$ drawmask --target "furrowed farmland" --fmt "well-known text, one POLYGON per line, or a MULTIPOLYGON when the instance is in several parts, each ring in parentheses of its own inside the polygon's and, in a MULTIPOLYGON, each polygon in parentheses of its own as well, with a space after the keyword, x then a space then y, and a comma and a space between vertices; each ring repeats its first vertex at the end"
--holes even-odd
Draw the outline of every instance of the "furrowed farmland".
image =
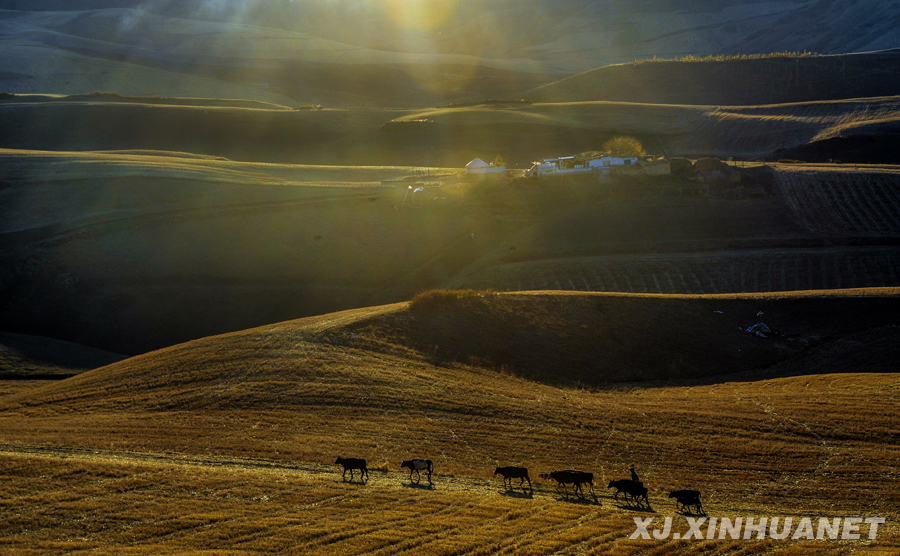
POLYGON ((680 293, 703 294, 750 292, 814 290, 837 288, 883 287, 900 283, 900 254, 895 247, 867 248, 750 250, 738 254, 727 252, 592 257, 499 264, 479 273, 458 279, 454 286, 480 289, 493 288, 506 291, 542 290, 602 291, 644 293, 680 293))
POLYGON ((823 235, 848 235, 900 237, 900 187, 896 174, 892 171, 864 168, 841 170, 814 168, 793 168, 789 165, 781 165, 777 175, 781 192, 785 200, 807 229, 823 235))
POLYGON ((501 247, 454 278, 451 283, 455 287, 511 291, 532 290, 614 291, 640 293, 681 293, 704 294, 895 286, 900 284, 900 256, 896 247, 900 236, 900 178, 895 167, 776 164, 769 198, 750 200, 685 199, 647 190, 640 199, 603 201, 563 213, 507 238, 501 247))

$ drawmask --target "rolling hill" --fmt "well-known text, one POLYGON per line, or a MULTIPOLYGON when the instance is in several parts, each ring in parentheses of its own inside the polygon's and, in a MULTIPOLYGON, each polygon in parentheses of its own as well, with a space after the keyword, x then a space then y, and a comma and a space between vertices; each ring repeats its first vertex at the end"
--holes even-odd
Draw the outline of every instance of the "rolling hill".
MULTIPOLYGON (((896 545, 898 507, 891 494, 897 444, 893 373, 854 374, 869 348, 881 362, 896 358, 898 292, 894 289, 801 294, 694 297, 530 294, 475 296, 422 307, 403 304, 355 310, 291 321, 166 348, 55 383, 0 398, 0 456, 5 462, 7 501, 33 500, 9 518, 7 544, 85 542, 64 537, 80 530, 93 549, 121 542, 140 552, 209 545, 255 551, 297 527, 292 547, 314 552, 359 550, 402 552, 422 548, 457 551, 463 538, 473 552, 510 538, 510 551, 613 547, 621 554, 647 550, 655 541, 621 545, 632 529, 633 507, 615 502, 602 486, 635 463, 658 515, 683 520, 665 497, 668 490, 686 485, 702 490, 709 515, 878 515, 888 519, 877 540, 859 548, 889 551, 896 545), (537 478, 534 492, 505 491, 487 480, 495 465, 524 464, 536 473, 556 468, 580 468, 596 473, 596 498, 565 496, 537 478), (330 465, 338 453, 367 457, 374 474, 366 487, 342 482, 330 465), (598 388, 571 382, 574 374, 586 379, 622 360, 634 365, 614 371, 620 379, 663 379, 667 382, 598 388), (410 484, 397 465, 411 455, 435 460, 435 478, 410 484), (504 515, 511 501, 519 514, 493 524, 459 523, 455 507, 472 503, 488 516, 504 515), (757 338, 736 329, 755 320, 755 310, 763 308, 763 319, 792 333, 781 339, 757 338), (407 504, 444 506, 446 511, 420 516, 411 530, 391 518, 407 504), (542 341, 597 350, 576 368, 542 341), (84 497, 100 504, 80 522, 68 520, 66 507, 81 508, 84 497), (705 369, 732 374, 700 379, 692 367, 703 360, 705 369), (351 526, 340 515, 358 517, 366 505, 379 511, 351 526), (21 528, 41 516, 37 504, 62 511, 41 517, 42 527, 21 528), (543 519, 542 535, 523 534, 521 526, 543 519), (573 515, 591 522, 571 537, 573 515), (71 507, 58 500, 60 490, 72 494, 71 507), (120 528, 130 523, 136 535, 122 538, 120 528), (173 501, 164 520, 152 517, 173 501), (682 372, 693 380, 667 381, 682 372), (498 357, 512 366, 494 368, 498 357)), ((769 547, 774 551, 821 550, 821 542, 799 540, 769 547)), ((733 542, 709 541, 708 552, 734 550, 733 542)), ((760 550, 768 541, 744 541, 744 550, 760 550)), ((688 547, 670 539, 664 549, 679 553, 688 547)))
POLYGON ((61 97, 5 95, 0 99, 0 122, 8 132, 0 139, 1 148, 62 151, 129 150, 179 151, 245 161, 340 165, 387 165, 461 167, 469 160, 486 152, 501 153, 510 164, 526 167, 536 158, 598 150, 607 139, 618 134, 635 135, 653 152, 677 156, 709 155, 750 160, 771 156, 774 152, 838 138, 872 138, 885 147, 864 158, 867 163, 896 163, 896 158, 889 146, 898 133, 898 96, 752 106, 648 104, 600 101, 565 103, 488 102, 421 109, 349 109, 295 110, 268 104, 176 99, 154 99, 100 95, 61 97))
POLYGON ((66 152, 6 150, 0 153, 5 172, 0 250, 2 260, 0 322, 6 331, 47 336, 132 355, 193 339, 297 317, 408 299, 423 289, 439 287, 506 290, 554 290, 705 294, 900 286, 900 261, 895 247, 900 230, 895 208, 900 206, 896 167, 779 164, 741 169, 744 187, 763 190, 764 197, 731 196, 739 190, 724 188, 702 196, 679 195, 680 179, 567 184, 516 179, 492 186, 472 185, 451 168, 366 167, 249 163, 204 156, 160 151, 66 152), (407 199, 410 185, 428 192, 424 201, 407 199))
POLYGON ((0 63, 0 90, 18 93, 81 94, 97 90, 140 96, 160 95, 241 98, 288 104, 320 103, 335 106, 421 106, 453 101, 504 97, 598 67, 656 57, 703 56, 714 54, 761 54, 776 51, 810 51, 828 54, 874 51, 900 47, 896 30, 900 15, 896 3, 885 0, 848 3, 835 0, 780 2, 708 0, 691 4, 658 0, 627 2, 473 0, 428 2, 411 7, 378 0, 282 2, 256 0, 237 2, 119 0, 104 2, 26 2, 6 0, 0 3, 4 56, 0 63))

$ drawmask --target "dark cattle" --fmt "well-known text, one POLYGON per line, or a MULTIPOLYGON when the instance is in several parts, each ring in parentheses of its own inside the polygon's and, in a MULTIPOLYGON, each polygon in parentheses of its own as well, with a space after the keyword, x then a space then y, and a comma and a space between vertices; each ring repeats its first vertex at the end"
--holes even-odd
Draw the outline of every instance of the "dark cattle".
POLYGON ((618 501, 618 495, 624 492, 624 498, 627 503, 628 499, 628 494, 626 490, 632 481, 626 480, 616 480, 610 481, 607 488, 615 488, 616 492, 614 494, 614 500, 618 501))
POLYGON ((352 482, 354 470, 360 470, 361 474, 361 481, 364 474, 366 481, 369 478, 366 461, 364 459, 354 458, 343 458, 339 456, 335 463, 342 465, 344 470, 342 475, 342 479, 346 479, 345 475, 348 470, 352 473, 350 479, 352 482))
POLYGON ((512 479, 516 478, 520 478, 520 488, 524 483, 527 480, 529 484, 529 489, 533 488, 530 481, 527 468, 519 467, 497 467, 494 474, 495 476, 499 474, 503 476, 504 487, 509 480, 509 488, 512 488, 512 479))
POLYGON ((413 471, 415 471, 417 475, 417 483, 420 478, 420 471, 427 471, 429 480, 430 482, 433 469, 433 463, 431 460, 423 459, 416 459, 412 460, 406 460, 401 463, 401 468, 408 468, 410 471, 410 481, 413 471))
POLYGON ((704 513, 700 499, 700 491, 694 490, 676 490, 669 493, 669 498, 675 498, 678 510, 684 512, 690 509, 693 509, 693 513, 698 514, 704 514, 704 513))
POLYGON ((573 491, 584 495, 582 487, 583 484, 589 484, 593 495, 593 473, 571 470, 564 470, 562 471, 553 471, 547 474, 541 474, 542 478, 555 480, 557 483, 557 490, 560 485, 563 485, 566 496, 568 497, 567 484, 573 484, 573 491))
POLYGON ((616 480, 610 482, 607 488, 615 488, 616 492, 614 498, 617 502, 619 493, 624 493, 625 502, 628 502, 629 496, 634 504, 641 506, 645 504, 649 507, 648 492, 647 488, 640 482, 631 481, 626 479, 616 480))

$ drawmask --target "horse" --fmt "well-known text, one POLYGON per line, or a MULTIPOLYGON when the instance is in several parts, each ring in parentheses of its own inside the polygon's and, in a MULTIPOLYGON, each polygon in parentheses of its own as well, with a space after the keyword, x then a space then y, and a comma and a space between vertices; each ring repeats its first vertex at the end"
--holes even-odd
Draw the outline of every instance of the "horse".
POLYGON ((509 482, 509 488, 512 489, 512 479, 516 478, 520 478, 520 486, 521 488, 526 480, 529 482, 529 488, 533 490, 533 488, 529 477, 527 468, 521 467, 497 467, 495 471, 494 476, 498 474, 502 475, 504 486, 506 486, 508 480, 509 482))
POLYGON ((642 482, 637 482, 625 479, 620 480, 614 480, 610 482, 607 488, 615 488, 616 492, 614 496, 614 500, 618 501, 618 495, 623 492, 626 503, 630 495, 632 502, 640 506, 642 499, 649 508, 648 491, 646 487, 644 487, 642 482))
POLYGON ((593 495, 593 473, 571 470, 563 470, 561 471, 553 471, 549 473, 539 475, 543 478, 557 480, 557 490, 561 484, 564 488, 564 492, 568 497, 567 484, 573 484, 573 488, 574 492, 579 493, 584 496, 582 484, 590 484, 593 495))
POLYGON ((669 493, 669 498, 675 498, 678 510, 684 512, 691 508, 695 510, 694 514, 706 514, 704 513, 700 499, 700 491, 694 490, 677 490, 669 493))
POLYGON ((361 474, 361 481, 364 474, 366 480, 368 480, 369 476, 365 459, 353 458, 343 458, 339 456, 335 463, 342 465, 343 469, 342 479, 346 480, 345 476, 348 469, 351 473, 351 477, 350 479, 352 482, 354 470, 360 470, 361 474))
POLYGON ((431 481, 431 477, 433 470, 433 463, 431 460, 423 459, 416 459, 412 460, 407 460, 402 462, 400 468, 408 468, 410 471, 410 482, 411 480, 412 472, 415 471, 417 475, 417 483, 420 479, 420 471, 425 470, 428 474, 429 482, 431 481))

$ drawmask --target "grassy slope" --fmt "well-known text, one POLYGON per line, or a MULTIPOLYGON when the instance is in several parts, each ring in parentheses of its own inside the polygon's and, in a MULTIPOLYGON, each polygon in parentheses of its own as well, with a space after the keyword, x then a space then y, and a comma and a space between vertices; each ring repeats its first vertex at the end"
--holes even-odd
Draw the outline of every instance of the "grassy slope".
MULTIPOLYGON (((113 508, 132 506, 127 516, 103 509, 89 512, 90 541, 102 545, 126 541, 142 552, 157 547, 217 546, 262 550, 264 537, 281 537, 300 523, 287 516, 297 511, 324 536, 300 534, 293 546, 343 551, 343 541, 375 551, 386 533, 403 542, 394 553, 426 545, 442 551, 462 551, 460 539, 477 538, 468 550, 510 537, 523 549, 541 553, 549 547, 610 547, 632 531, 630 516, 598 490, 600 504, 570 504, 540 483, 533 497, 506 499, 485 481, 496 464, 523 464, 536 473, 555 468, 583 468, 597 473, 597 484, 622 476, 634 462, 660 515, 674 515, 664 492, 677 487, 700 488, 710 515, 879 515, 895 521, 900 510, 890 493, 898 447, 894 374, 825 374, 741 381, 586 390, 558 387, 475 366, 440 363, 444 358, 418 346, 408 325, 443 336, 450 311, 456 311, 482 339, 471 342, 473 350, 495 348, 520 333, 510 360, 529 360, 545 381, 556 380, 555 358, 535 326, 569 345, 581 321, 642 333, 594 335, 608 360, 656 358, 654 369, 663 370, 676 358, 717 357, 732 369, 791 357, 792 345, 741 336, 732 328, 742 307, 758 308, 802 333, 851 339, 853 327, 878 324, 871 305, 884 307, 883 318, 894 319, 897 290, 798 295, 689 298, 517 295, 486 299, 500 316, 513 309, 518 317, 506 330, 485 329, 494 322, 475 306, 446 307, 431 315, 417 315, 402 305, 325 315, 197 341, 142 356, 0 400, 0 427, 7 463, 6 500, 27 501, 61 509, 60 488, 77 497, 91 493, 97 475, 116 487, 100 497, 113 508), (336 454, 364 456, 377 471, 366 489, 345 486, 324 475, 336 454), (435 459, 438 474, 430 489, 397 488, 399 461, 413 455, 435 459), (415 534, 391 518, 407 504, 447 509, 419 520, 415 534), (462 524, 454 506, 473 504, 500 521, 496 527, 462 524), (45 459, 24 455, 19 444, 47 445, 44 458, 76 457, 63 467, 71 473, 47 473, 45 459), (673 344, 668 330, 648 325, 660 304, 666 305, 668 329, 690 329, 688 337, 673 344), (379 510, 364 525, 346 526, 340 537, 332 537, 345 515, 358 516, 363 506, 379 510), (172 465, 171 452, 200 455, 196 471, 172 465), (199 520, 207 526, 170 537, 177 524, 199 520), (243 516, 215 517, 209 499, 243 516), (102 450, 91 457, 63 450, 67 445, 102 450), (128 521, 140 532, 124 540, 116 531, 128 521), (540 535, 512 532, 542 522, 540 535), (518 510, 511 528, 504 524, 512 502, 518 510), (570 519, 590 520, 575 536, 570 519), (259 534, 237 533, 253 521, 259 534), (713 318, 734 319, 723 327, 710 322, 713 318), (605 308, 602 319, 595 317, 597 302, 605 308), (50 482, 34 483, 40 474, 50 475, 50 482), (741 348, 746 358, 724 352, 741 348), (706 342, 698 352, 690 342, 706 342), (260 521, 262 513, 279 518, 260 521), (711 313, 713 303, 724 315, 711 313)), ((30 529, 6 542, 71 542, 56 535, 75 530, 62 518, 22 509, 9 518, 13 530, 30 529)), ((822 344, 837 361, 854 352, 833 341, 822 344)), ((888 526, 876 546, 891 547, 896 533, 888 526)), ((878 359, 886 361, 897 344, 895 331, 878 359)), ((710 550, 727 550, 729 545, 711 543, 710 550)), ((647 549, 626 544, 620 550, 647 549)), ((795 364, 788 372, 808 370, 795 364)))
MULTIPOLYGON (((550 484, 535 483, 534 495, 501 489, 499 480, 437 477, 433 485, 417 488, 399 473, 373 471, 368 485, 343 483, 335 466, 203 458, 196 463, 184 458, 96 451, 85 454, 39 450, 36 455, 9 454, 3 450, 3 502, 9 510, 0 539, 15 552, 86 554, 92 551, 138 554, 232 552, 244 554, 423 554, 545 554, 549 553, 684 554, 701 550, 706 554, 762 553, 789 556, 829 553, 885 556, 896 552, 900 544, 893 511, 874 506, 867 509, 889 519, 879 528, 878 541, 636 540, 627 539, 635 530, 633 518, 648 515, 619 508, 599 489, 601 503, 558 495, 550 484)), ((798 504, 783 512, 764 505, 751 509, 740 498, 712 502, 710 513, 716 517, 779 516, 791 516, 796 527, 800 517, 836 516, 853 505, 843 505, 833 511, 813 510, 798 504)), ((666 516, 674 516, 672 529, 683 534, 688 530, 685 518, 673 513, 666 500, 653 498, 657 528, 666 516)))

